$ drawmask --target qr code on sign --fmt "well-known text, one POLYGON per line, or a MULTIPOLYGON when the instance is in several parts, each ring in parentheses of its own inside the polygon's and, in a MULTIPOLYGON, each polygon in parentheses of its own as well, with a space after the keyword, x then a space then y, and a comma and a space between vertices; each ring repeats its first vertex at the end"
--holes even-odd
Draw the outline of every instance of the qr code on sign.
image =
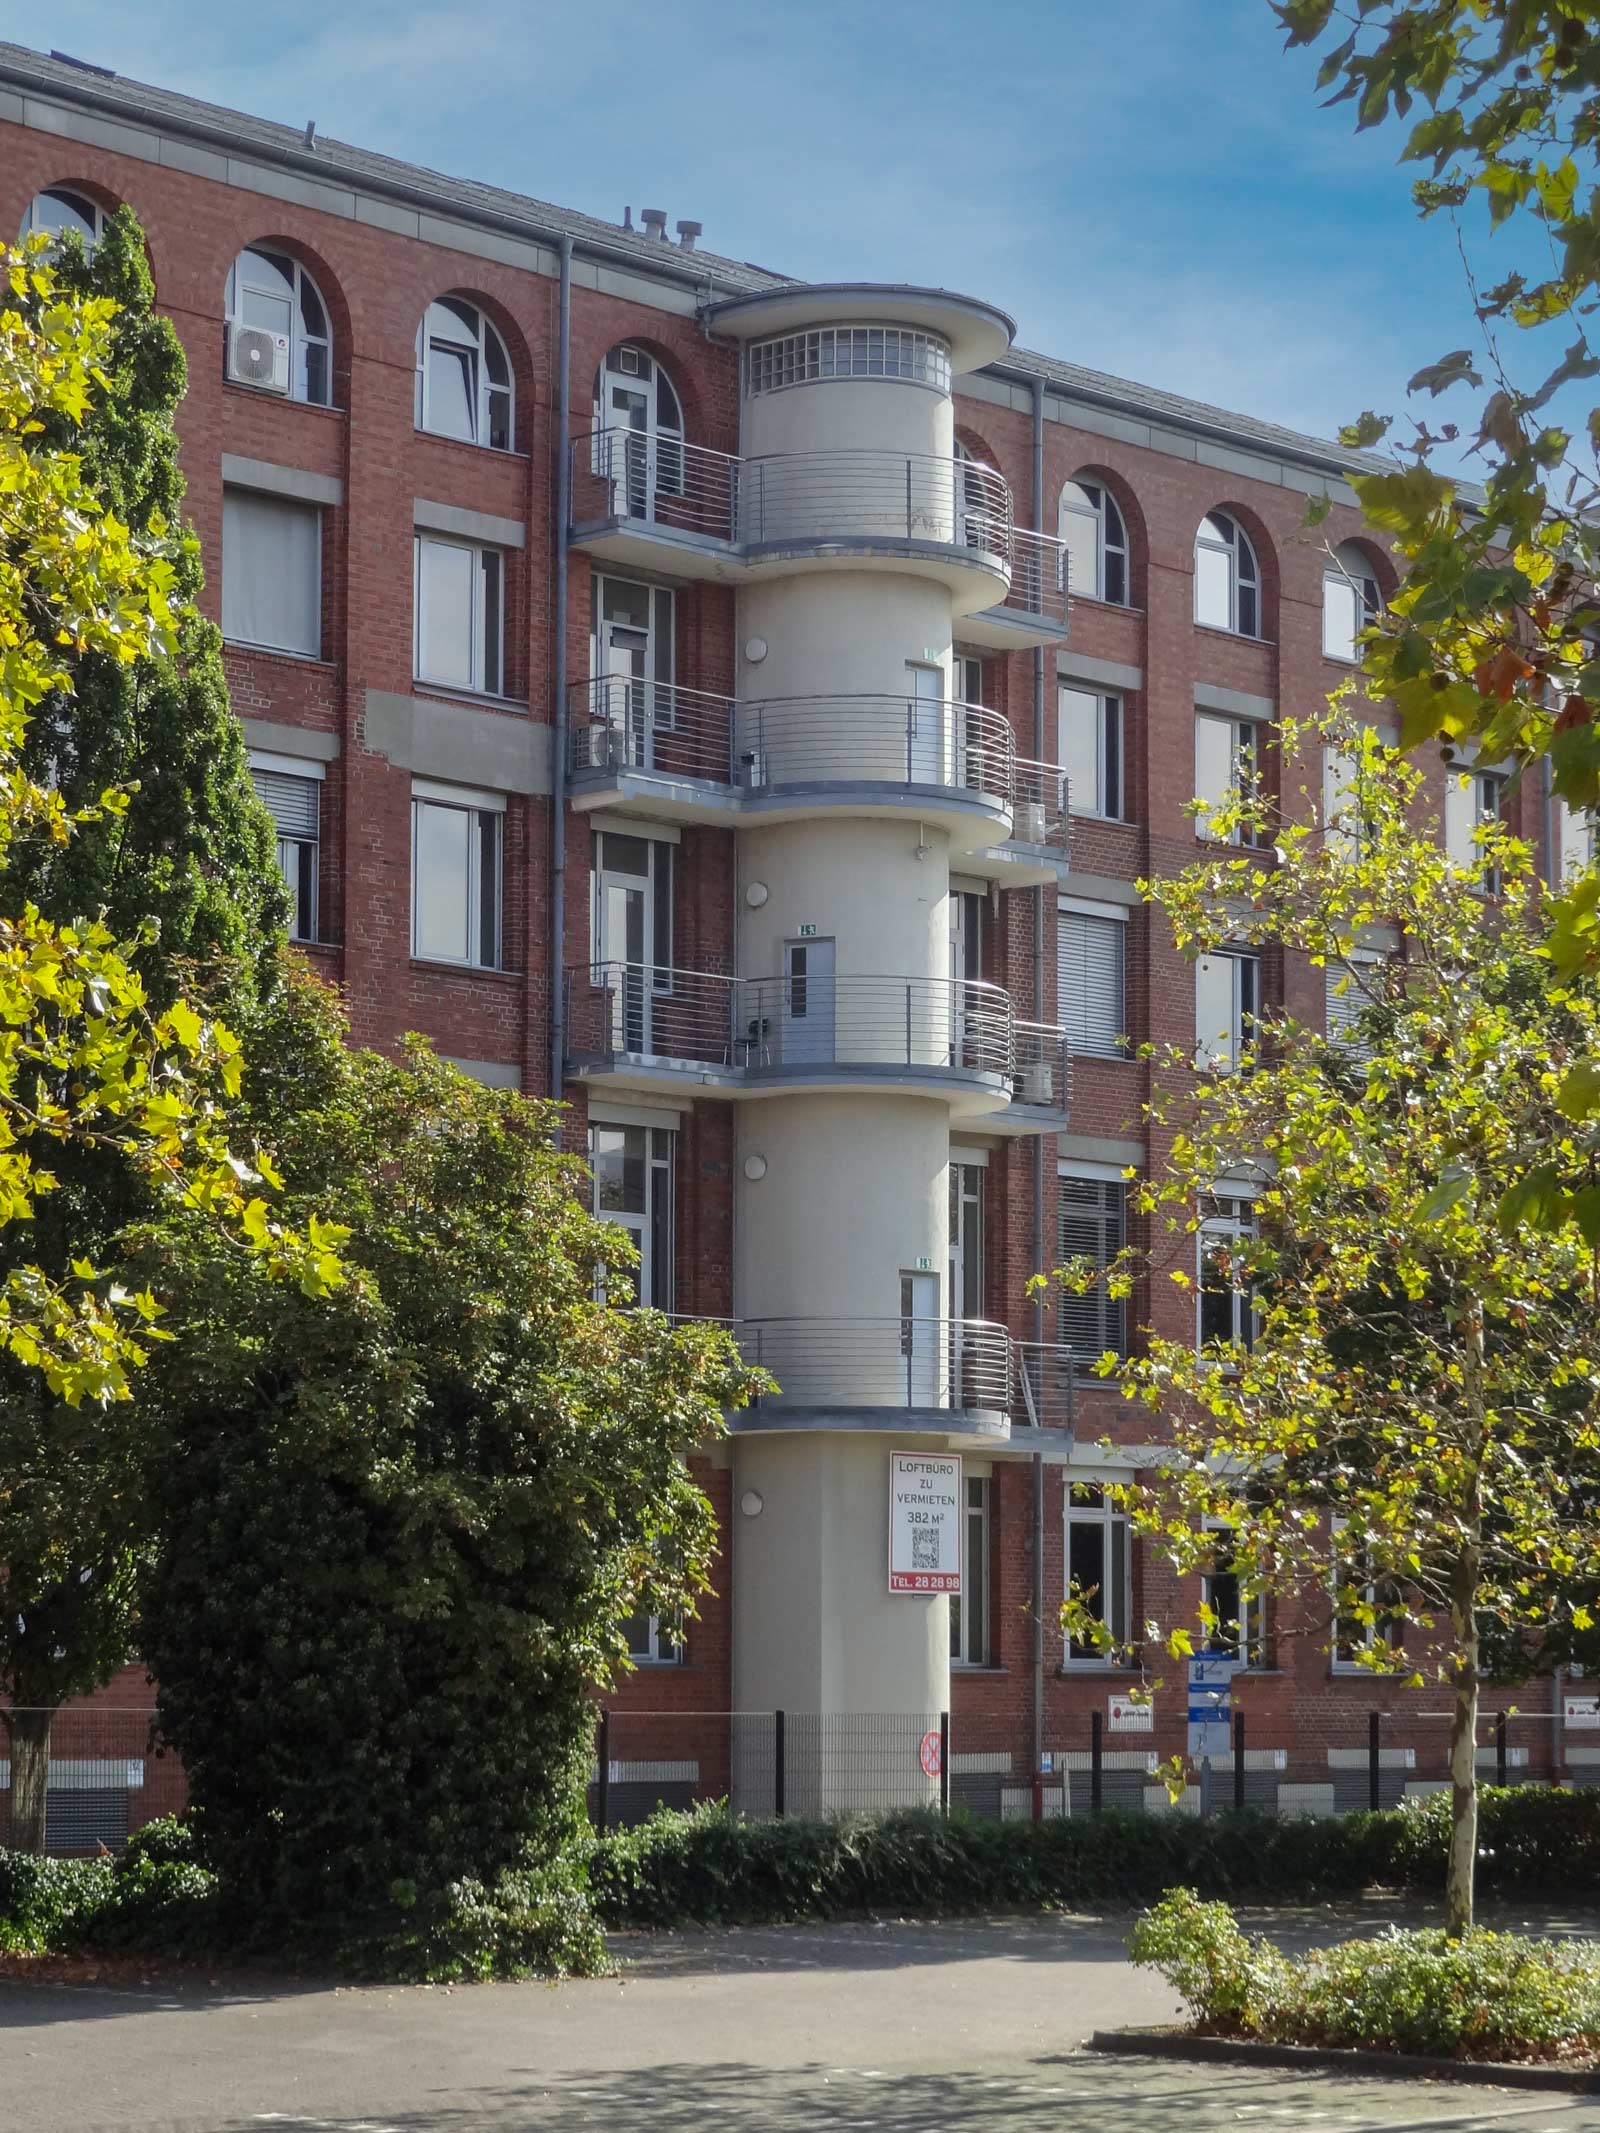
POLYGON ((940 1566, 939 1534, 936 1528, 914 1528, 912 1534, 912 1569, 919 1571, 936 1571, 940 1566))

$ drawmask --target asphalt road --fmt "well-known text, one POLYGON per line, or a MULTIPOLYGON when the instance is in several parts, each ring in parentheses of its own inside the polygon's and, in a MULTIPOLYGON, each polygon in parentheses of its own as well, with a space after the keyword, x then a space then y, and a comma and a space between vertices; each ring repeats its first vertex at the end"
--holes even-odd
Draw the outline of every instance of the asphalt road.
MULTIPOLYGON (((1600 2099, 1106 2059, 1077 2049, 1092 2028, 1169 2019, 1177 2010, 1167 1987, 1121 1960, 1125 1920, 1033 1919, 670 1935, 617 1944, 629 1960, 619 1979, 554 1987, 197 1989, 14 1986, 0 1989, 0 2127, 14 2133, 522 2133, 709 2133, 716 2127, 811 2133, 1218 2133, 1293 2125, 1314 2133, 1367 2129, 1600 2133, 1600 2099)), ((1286 1940, 1321 1938, 1352 1923, 1312 1914, 1285 1923, 1286 1940)))

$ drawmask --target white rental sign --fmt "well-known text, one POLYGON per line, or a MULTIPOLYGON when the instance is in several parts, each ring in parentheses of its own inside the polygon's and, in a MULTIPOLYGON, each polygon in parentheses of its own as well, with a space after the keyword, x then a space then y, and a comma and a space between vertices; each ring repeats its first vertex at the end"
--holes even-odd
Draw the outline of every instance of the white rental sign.
POLYGON ((890 1593, 959 1593, 961 1589, 963 1517, 962 1463, 959 1457, 894 1453, 890 1455, 889 1584, 890 1593))

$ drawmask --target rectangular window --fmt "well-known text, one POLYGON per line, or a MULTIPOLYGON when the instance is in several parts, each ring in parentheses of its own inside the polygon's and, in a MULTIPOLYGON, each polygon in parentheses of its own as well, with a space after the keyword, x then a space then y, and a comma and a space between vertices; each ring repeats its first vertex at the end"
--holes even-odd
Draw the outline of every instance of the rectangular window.
POLYGON ((1216 1620, 1208 1638, 1208 1649, 1237 1656, 1246 1667, 1264 1665, 1264 1613, 1261 1595, 1241 1596, 1239 1577, 1233 1563, 1228 1528, 1219 1521, 1207 1521, 1215 1535, 1212 1567, 1202 1576, 1202 1598, 1216 1620))
POLYGON ((322 514, 317 506, 228 487, 223 499, 223 634, 228 641, 315 658, 322 657, 321 576, 322 514))
POLYGON ((1345 1541, 1345 1521, 1336 1517, 1332 1523, 1332 1580, 1334 1588, 1333 1665, 1335 1671, 1364 1671, 1360 1655, 1382 1645, 1398 1651, 1403 1642, 1405 1620, 1401 1596, 1392 1580, 1374 1578, 1371 1563, 1345 1541))
POLYGON ((293 902, 290 924, 291 938, 304 943, 318 940, 318 888, 321 778, 319 765, 311 766, 295 759, 251 754, 251 777, 258 797, 272 817, 277 833, 277 857, 293 902))
MULTIPOLYGON (((1508 777, 1505 772, 1474 768, 1447 773, 1445 804, 1445 838, 1447 858, 1457 867, 1475 868, 1481 865, 1482 853, 1473 836, 1482 825, 1502 822, 1508 777)), ((1498 893, 1498 873, 1491 873, 1484 885, 1488 894, 1498 893)))
POLYGON ((1058 909, 1058 1015, 1066 1031, 1069 1050, 1082 1055, 1114 1059, 1125 1057, 1125 917, 1097 914, 1063 904, 1058 909))
POLYGON ((1369 1002, 1369 994, 1376 976, 1377 957, 1361 953, 1346 961, 1330 960, 1325 967, 1325 1031, 1328 1041, 1349 1051, 1354 1058, 1364 1061, 1371 1056, 1371 1047, 1357 1032, 1358 1017, 1369 1002))
MULTIPOLYGON (((1254 722, 1198 712, 1195 721, 1195 797, 1205 804, 1196 818, 1196 835, 1203 840, 1217 841, 1209 823, 1214 812, 1253 780, 1258 770, 1257 732, 1254 722)), ((1255 840, 1236 831, 1226 841, 1236 844, 1255 840)))
POLYGON ((1569 880, 1577 873, 1585 871, 1593 864, 1596 852, 1596 817, 1576 809, 1565 798, 1558 798, 1554 879, 1558 883, 1569 880))
POLYGON ((1255 1235, 1254 1211, 1250 1200, 1224 1197, 1214 1200, 1198 1235, 1197 1345, 1202 1349, 1219 1343, 1249 1351, 1253 1346, 1257 1322, 1252 1293, 1238 1261, 1242 1242, 1255 1235))
MULTIPOLYGON (((1088 1260, 1102 1270, 1110 1267, 1125 1243, 1125 1188, 1122 1182, 1075 1176, 1063 1170, 1059 1179, 1059 1261, 1088 1260)), ((1084 1294, 1061 1293, 1059 1305, 1059 1341, 1074 1354, 1078 1367, 1087 1367, 1109 1350, 1121 1355, 1126 1353, 1125 1302, 1108 1295, 1103 1282, 1084 1294)))
POLYGON ((675 1256, 674 1217, 675 1136, 671 1129, 592 1122, 589 1131, 589 1158, 593 1181, 593 1211, 600 1219, 614 1223, 629 1235, 639 1255, 638 1273, 627 1277, 634 1296, 648 1307, 670 1312, 674 1306, 675 1256))
POLYGON ((1196 1065, 1203 1069, 1229 1072, 1255 1042, 1261 1003, 1260 958, 1252 954, 1213 953, 1196 959, 1196 1065))
POLYGON ((414 779, 412 841, 413 956, 495 969, 500 963, 504 802, 501 798, 414 779))
POLYGON ((1067 775, 1069 812, 1120 820, 1123 813, 1123 709, 1121 697, 1062 684, 1059 691, 1060 762, 1067 775))
POLYGON ((503 558, 500 551, 418 533, 415 540, 415 673, 418 680, 474 692, 501 694, 503 687, 503 558))
POLYGON ((950 1598, 950 1658, 953 1666, 984 1667, 990 1663, 988 1616, 990 1482, 987 1478, 967 1477, 965 1484, 965 1515, 962 1591, 950 1598))
MULTIPOLYGON (((1131 1614, 1131 1569, 1128 1518, 1097 1485, 1077 1484, 1068 1488, 1065 1545, 1067 1586, 1109 1630, 1119 1650, 1128 1645, 1131 1614)), ((1064 1646, 1065 1665, 1107 1665, 1108 1657, 1090 1645, 1074 1645, 1069 1637, 1064 1646)))
POLYGON ((683 1663, 685 1655, 683 1647, 672 1640, 658 1617, 637 1614, 628 1618, 625 1625, 628 1651, 636 1665, 675 1665, 683 1663))

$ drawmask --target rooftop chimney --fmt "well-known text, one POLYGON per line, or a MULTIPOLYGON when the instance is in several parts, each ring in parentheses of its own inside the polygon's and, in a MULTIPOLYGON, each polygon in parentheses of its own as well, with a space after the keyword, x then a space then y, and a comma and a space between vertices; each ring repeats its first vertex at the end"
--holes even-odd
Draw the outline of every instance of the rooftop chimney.
POLYGON ((649 207, 641 209, 641 222, 646 234, 662 242, 668 242, 666 232, 667 216, 665 211, 649 207))
POLYGON ((703 226, 700 222, 689 220, 678 220, 675 225, 681 248, 685 251, 693 251, 697 240, 703 232, 703 226))
POLYGON ((626 232, 633 232, 633 226, 631 205, 625 206, 623 219, 621 227, 626 232))

